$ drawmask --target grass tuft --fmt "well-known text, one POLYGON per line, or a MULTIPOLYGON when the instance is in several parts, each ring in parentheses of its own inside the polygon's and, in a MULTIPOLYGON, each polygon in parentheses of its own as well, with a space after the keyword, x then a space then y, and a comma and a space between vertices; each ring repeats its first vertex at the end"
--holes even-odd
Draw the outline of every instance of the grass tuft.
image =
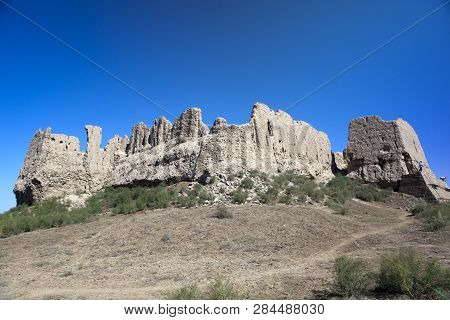
POLYGON ((233 214, 228 210, 226 206, 222 205, 221 205, 217 207, 217 210, 215 214, 215 217, 219 219, 228 219, 233 217, 233 214))
POLYGON ((398 294, 405 294, 412 299, 448 299, 450 296, 450 269, 443 266, 433 259, 425 260, 418 257, 416 253, 410 250, 406 250, 396 254, 383 256, 381 262, 381 268, 379 280, 379 289, 386 292, 398 294))
POLYGON ((435 231, 447 228, 450 222, 450 203, 435 203, 431 204, 428 204, 416 206, 412 211, 415 217, 421 220, 427 224, 429 230, 435 231))
POLYGON ((334 289, 337 294, 346 298, 357 297, 368 292, 374 288, 376 279, 375 274, 365 262, 358 259, 354 259, 344 256, 343 256, 336 259, 334 273, 335 274, 334 281, 334 289))
POLYGON ((173 294, 169 295, 169 299, 172 300, 200 300, 202 299, 202 295, 197 285, 196 284, 192 284, 190 285, 184 286, 175 291, 173 294))
POLYGON ((237 291, 234 287, 232 283, 228 280, 221 278, 217 278, 208 288, 208 293, 207 295, 209 300, 235 300, 240 299, 240 297, 237 291))

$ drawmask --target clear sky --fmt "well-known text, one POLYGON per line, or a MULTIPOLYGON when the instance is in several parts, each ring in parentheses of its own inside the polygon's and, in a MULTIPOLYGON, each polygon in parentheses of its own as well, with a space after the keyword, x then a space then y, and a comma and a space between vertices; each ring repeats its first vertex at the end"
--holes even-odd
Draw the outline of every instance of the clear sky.
MULTIPOLYGON (((276 109, 283 109, 446 1, 439 0, 369 0, 271 1, 261 0, 231 1, 205 0, 117 1, 107 0, 23 1, 8 0, 10 4, 157 102, 176 116, 186 107, 197 106, 202 108, 205 123, 211 124, 217 116, 223 116, 231 123, 247 123, 253 102, 261 101, 276 109)), ((132 126, 141 121, 151 124, 163 112, 0 3, 0 123, 2 128, 0 167, 0 212, 16 205, 12 189, 32 136, 38 128, 53 127, 53 132, 78 136, 85 146, 84 124, 94 124, 103 127, 104 142, 115 134, 129 135, 132 126)), ((348 122, 355 117, 376 114, 387 120, 402 117, 412 124, 420 138, 431 165, 438 176, 450 176, 449 158, 450 86, 450 4, 335 81, 289 111, 295 119, 306 121, 329 135, 333 151, 340 151, 346 146, 348 122)))

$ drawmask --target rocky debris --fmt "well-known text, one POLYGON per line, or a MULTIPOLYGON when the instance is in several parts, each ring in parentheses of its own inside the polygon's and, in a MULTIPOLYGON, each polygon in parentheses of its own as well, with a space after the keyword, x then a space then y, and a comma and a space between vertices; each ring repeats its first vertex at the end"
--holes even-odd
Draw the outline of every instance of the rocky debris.
POLYGON ((345 151, 345 158, 349 164, 348 169, 349 176, 361 178, 365 181, 377 183, 383 186, 391 186, 397 191, 403 192, 432 201, 449 200, 450 194, 448 187, 444 182, 436 178, 429 165, 417 135, 413 128, 405 121, 401 119, 393 121, 383 121, 380 117, 372 116, 352 120, 349 127, 348 145, 345 151), (419 161, 423 162, 423 170, 419 171, 419 161))

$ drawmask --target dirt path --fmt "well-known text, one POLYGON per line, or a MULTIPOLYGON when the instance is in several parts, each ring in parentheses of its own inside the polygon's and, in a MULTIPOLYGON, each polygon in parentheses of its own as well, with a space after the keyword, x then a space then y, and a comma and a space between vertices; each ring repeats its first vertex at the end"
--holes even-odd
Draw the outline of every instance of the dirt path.
POLYGON ((253 274, 253 278, 263 278, 269 276, 273 276, 277 274, 290 274, 295 273, 299 276, 310 276, 311 272, 320 272, 325 270, 321 267, 325 264, 328 265, 332 265, 337 258, 345 253, 345 248, 355 242, 364 238, 376 235, 390 234, 394 230, 404 227, 412 223, 411 219, 408 219, 409 212, 390 208, 372 203, 368 203, 354 198, 354 201, 368 207, 389 211, 395 214, 398 220, 397 222, 370 228, 366 230, 349 235, 348 238, 343 239, 331 247, 319 251, 299 261, 300 263, 287 266, 282 268, 269 270, 263 273, 253 274))
POLYGON ((276 206, 245 205, 229 207, 234 218, 220 220, 212 217, 214 208, 205 207, 186 210, 173 208, 145 212, 124 216, 105 217, 93 222, 28 233, 0 240, 0 291, 9 299, 160 299, 179 286, 190 283, 196 283, 203 288, 220 275, 229 278, 241 292, 249 292, 250 298, 311 298, 314 291, 326 288, 331 278, 334 259, 344 254, 376 261, 382 253, 397 250, 401 246, 409 246, 420 249, 427 255, 450 261, 448 234, 422 233, 416 220, 408 217, 408 212, 388 207, 384 204, 370 204, 359 201, 350 201, 345 216, 333 214, 328 209, 318 205, 276 206))

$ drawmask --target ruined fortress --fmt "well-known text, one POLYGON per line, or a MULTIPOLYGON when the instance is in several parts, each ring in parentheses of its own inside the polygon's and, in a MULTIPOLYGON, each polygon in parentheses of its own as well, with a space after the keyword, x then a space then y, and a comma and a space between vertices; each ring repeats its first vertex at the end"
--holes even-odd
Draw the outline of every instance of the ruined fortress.
POLYGON ((163 181, 196 181, 207 184, 213 177, 231 172, 257 170, 274 174, 290 170, 318 181, 327 181, 337 174, 342 174, 357 178, 432 201, 450 200, 450 192, 446 183, 436 178, 429 166, 417 135, 412 127, 405 120, 385 121, 375 116, 353 119, 349 126, 348 147, 342 152, 332 153, 328 136, 302 121, 295 121, 285 112, 272 110, 264 104, 256 103, 253 107, 249 123, 241 125, 228 125, 225 119, 218 117, 210 129, 202 122, 201 109, 192 108, 185 111, 172 123, 162 116, 150 128, 142 122, 133 127, 130 138, 116 136, 109 140, 104 149, 100 147, 102 140, 102 128, 95 126, 86 125, 87 139, 87 151, 82 153, 78 138, 61 134, 52 134, 50 129, 36 131, 32 140, 14 189, 18 205, 29 204, 48 198, 72 195, 88 195, 109 186, 153 185, 163 181), (418 161, 423 161, 423 169, 419 170, 418 161))

